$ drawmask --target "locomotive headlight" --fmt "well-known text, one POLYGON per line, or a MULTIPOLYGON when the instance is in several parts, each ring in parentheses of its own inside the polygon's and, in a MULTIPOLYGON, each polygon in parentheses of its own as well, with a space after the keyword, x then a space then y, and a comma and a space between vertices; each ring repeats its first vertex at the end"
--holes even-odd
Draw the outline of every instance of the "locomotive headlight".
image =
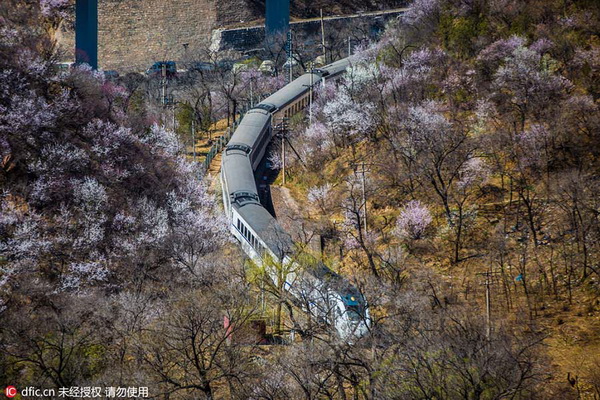
POLYGON ((355 301, 355 297, 353 296, 350 297, 351 301, 355 301))

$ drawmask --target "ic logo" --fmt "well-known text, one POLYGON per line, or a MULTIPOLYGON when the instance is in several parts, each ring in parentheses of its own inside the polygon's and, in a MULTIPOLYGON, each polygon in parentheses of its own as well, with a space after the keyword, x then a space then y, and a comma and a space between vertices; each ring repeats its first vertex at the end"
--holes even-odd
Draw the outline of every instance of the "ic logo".
POLYGON ((5 394, 8 398, 12 398, 16 396, 17 395, 17 391, 16 387, 12 386, 7 386, 5 389, 5 394))

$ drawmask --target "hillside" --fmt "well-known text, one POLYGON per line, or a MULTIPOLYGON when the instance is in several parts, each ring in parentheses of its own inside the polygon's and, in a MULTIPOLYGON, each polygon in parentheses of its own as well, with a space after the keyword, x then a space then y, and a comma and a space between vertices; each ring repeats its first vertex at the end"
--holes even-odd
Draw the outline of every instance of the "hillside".
MULTIPOLYGON (((598 191, 600 114, 598 89, 600 8, 596 2, 472 1, 415 1, 409 14, 380 41, 354 56, 352 69, 340 86, 322 91, 313 109, 316 120, 311 127, 304 120, 296 119, 293 143, 303 162, 290 153, 288 187, 303 212, 295 214, 293 221, 303 220, 303 233, 295 239, 320 234, 325 244, 324 253, 344 275, 368 275, 400 284, 403 291, 428 293, 433 301, 431 312, 452 313, 458 308, 486 323, 486 285, 490 287, 491 320, 487 328, 501 336, 503 330, 518 331, 519 340, 539 340, 534 350, 541 358, 530 364, 536 371, 530 378, 548 383, 537 395, 541 398, 597 398, 600 389, 597 372, 600 365, 600 303, 598 191)), ((435 398, 455 398, 451 388, 435 389, 426 385, 435 398)), ((414 363, 446 368, 433 353, 414 363)), ((383 314, 387 314, 389 305, 381 304, 383 314)), ((401 373, 395 379, 410 379, 401 373)), ((276 162, 280 150, 272 153, 276 162)))
MULTIPOLYGON (((242 182, 248 199, 271 192, 276 216, 292 236, 294 245, 280 230, 264 228, 261 256, 250 259, 232 234, 244 222, 226 219, 216 159, 206 172, 201 165, 220 135, 230 134, 247 110, 286 85, 282 53, 258 54, 236 70, 216 59, 164 80, 160 75, 106 74, 83 65, 61 70, 54 52, 53 36, 70 10, 70 0, 4 0, 0 8, 0 387, 16 386, 22 399, 24 387, 46 390, 39 398, 85 397, 84 390, 101 398, 132 398, 228 400, 596 399, 600 398, 600 110, 600 3, 590 0, 415 0, 404 17, 389 26, 378 42, 368 41, 369 33, 349 27, 328 44, 328 60, 347 54, 347 38, 352 34, 350 68, 316 88, 310 116, 302 109, 285 121, 287 139, 276 135, 261 166, 255 193, 250 178, 242 182), (366 329, 340 336, 339 321, 366 329), (274 61, 274 72, 259 70, 266 58, 274 61), (60 388, 67 388, 70 396, 58 396, 60 388)), ((321 50, 319 42, 295 46, 296 77, 321 50)), ((253 110, 247 139, 270 124, 269 113, 253 110)), ((159 34, 175 44, 181 27, 173 24, 159 34)), ((245 143, 238 147, 238 163, 250 174, 245 143)), ((353 12, 367 6, 360 1, 337 2, 353 12)), ((298 14, 321 4, 295 3, 298 14)), ((178 3, 178 12, 191 20, 198 17, 178 3)), ((115 29, 116 43, 127 42, 128 36, 115 29)), ((115 11, 114 20, 131 18, 115 11)))

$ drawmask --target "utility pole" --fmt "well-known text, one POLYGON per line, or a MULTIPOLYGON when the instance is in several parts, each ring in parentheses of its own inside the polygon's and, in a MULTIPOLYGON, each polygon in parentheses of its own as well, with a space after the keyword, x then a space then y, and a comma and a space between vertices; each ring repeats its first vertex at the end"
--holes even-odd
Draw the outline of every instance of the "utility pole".
POLYGON ((365 238, 368 233, 368 211, 367 202, 366 179, 366 174, 367 170, 366 167, 367 165, 371 166, 376 165, 380 165, 375 163, 366 163, 362 160, 360 163, 360 171, 358 170, 359 164, 357 163, 353 163, 350 165, 354 168, 355 177, 359 173, 361 174, 362 194, 362 206, 364 215, 363 219, 364 231, 365 238))
POLYGON ((309 126, 312 126, 312 110, 313 96, 314 78, 313 73, 314 75, 314 63, 310 61, 309 65, 310 83, 309 85, 303 85, 303 87, 308 87, 309 89, 309 126))
POLYGON ((487 340, 490 340, 491 334, 492 325, 491 316, 491 288, 493 276, 498 273, 489 269, 488 271, 481 273, 477 274, 483 276, 485 280, 483 284, 485 287, 486 316, 486 336, 487 340))
POLYGON ((348 38, 348 57, 350 57, 352 53, 351 52, 351 40, 349 35, 348 38))
POLYGON ((485 283, 486 289, 486 318, 487 322, 486 331, 486 336, 488 340, 490 339, 491 331, 491 314, 490 283, 490 276, 487 276, 486 279, 485 283))
POLYGON ((193 161, 195 164, 196 160, 196 149, 195 132, 196 134, 195 125, 195 118, 192 118, 191 128, 192 130, 192 137, 193 155, 193 161))
POLYGON ((250 106, 252 109, 253 105, 253 78, 250 78, 250 106))
POLYGON ((281 140, 282 154, 282 173, 283 171, 282 180, 284 187, 286 183, 286 173, 285 169, 286 165, 285 143, 285 132, 282 132, 281 140))
POLYGON ((176 130, 176 104, 173 98, 172 103, 172 111, 173 109, 172 120, 173 132, 177 131, 176 130))
POLYGON ((484 284, 486 289, 485 295, 486 307, 486 337, 488 341, 490 339, 491 331, 491 308, 490 289, 490 285, 491 273, 487 272, 484 276, 485 276, 485 280, 484 284))
POLYGON ((292 63, 293 57, 293 45, 292 32, 290 29, 287 34, 287 48, 288 52, 287 57, 287 61, 289 69, 289 82, 292 82, 293 78, 293 67, 292 63))
POLYGON ((367 209, 366 187, 365 165, 364 161, 361 162, 362 168, 362 192, 363 196, 364 218, 364 227, 365 239, 366 239, 368 231, 367 209))
POLYGON ((165 105, 167 104, 167 98, 166 94, 167 90, 167 68, 166 63, 163 63, 162 66, 161 70, 162 80, 161 85, 162 83, 162 104, 165 105))
POLYGON ((310 64, 310 80, 309 101, 309 126, 312 126, 312 111, 313 95, 314 75, 313 77, 314 69, 314 64, 312 61, 310 64))
POLYGON ((321 31, 321 39, 322 51, 324 59, 324 63, 327 64, 326 54, 325 39, 324 26, 323 11, 324 10, 320 9, 320 13, 321 31))
POLYGON ((282 185, 286 185, 286 157, 285 146, 287 127, 287 118, 283 118, 281 119, 281 123, 279 126, 279 133, 281 136, 281 148, 282 154, 281 152, 282 166, 282 185))

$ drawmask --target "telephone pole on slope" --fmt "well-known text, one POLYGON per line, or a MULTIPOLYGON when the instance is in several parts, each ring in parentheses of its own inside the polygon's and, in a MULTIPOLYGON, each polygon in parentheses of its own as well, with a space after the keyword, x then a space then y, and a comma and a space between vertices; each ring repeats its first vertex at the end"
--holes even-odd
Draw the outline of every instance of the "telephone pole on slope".
POLYGON ((281 146, 282 176, 282 185, 286 185, 286 158, 285 145, 287 129, 287 118, 282 118, 281 123, 277 125, 279 133, 281 136, 281 146))
POLYGON ((287 32, 287 62, 289 70, 289 81, 287 82, 291 83, 293 79, 293 39, 291 30, 287 32))
MULTIPOLYGON (((368 231, 367 203, 366 180, 366 173, 367 171, 365 167, 368 164, 363 161, 359 163, 353 163, 354 171, 357 175, 359 165, 360 167, 361 178, 362 196, 363 220, 365 238, 367 237, 368 231)), ((371 163, 368 165, 376 165, 371 163)))
POLYGON ((192 138, 193 156, 193 161, 195 164, 196 160, 196 144, 195 135, 196 131, 195 126, 195 114, 193 119, 192 117, 191 129, 192 131, 192 138))
POLYGON ((368 229, 367 207, 366 188, 365 162, 363 161, 361 162, 362 168, 362 186, 363 204, 364 220, 364 224, 365 238, 367 237, 368 229))
POLYGON ((491 285, 493 284, 492 280, 494 276, 498 274, 497 270, 492 272, 491 267, 488 271, 476 274, 484 277, 485 295, 486 319, 486 336, 487 340, 490 340, 492 328, 491 303, 491 285))
POLYGON ((313 73, 314 75, 314 62, 311 61, 309 64, 310 81, 309 85, 303 85, 304 87, 308 87, 309 89, 309 126, 312 126, 312 110, 313 96, 314 78, 313 73))
POLYGON ((321 32, 321 38, 322 52, 324 60, 324 64, 327 64, 326 53, 324 26, 323 10, 321 8, 320 10, 320 14, 321 32))

